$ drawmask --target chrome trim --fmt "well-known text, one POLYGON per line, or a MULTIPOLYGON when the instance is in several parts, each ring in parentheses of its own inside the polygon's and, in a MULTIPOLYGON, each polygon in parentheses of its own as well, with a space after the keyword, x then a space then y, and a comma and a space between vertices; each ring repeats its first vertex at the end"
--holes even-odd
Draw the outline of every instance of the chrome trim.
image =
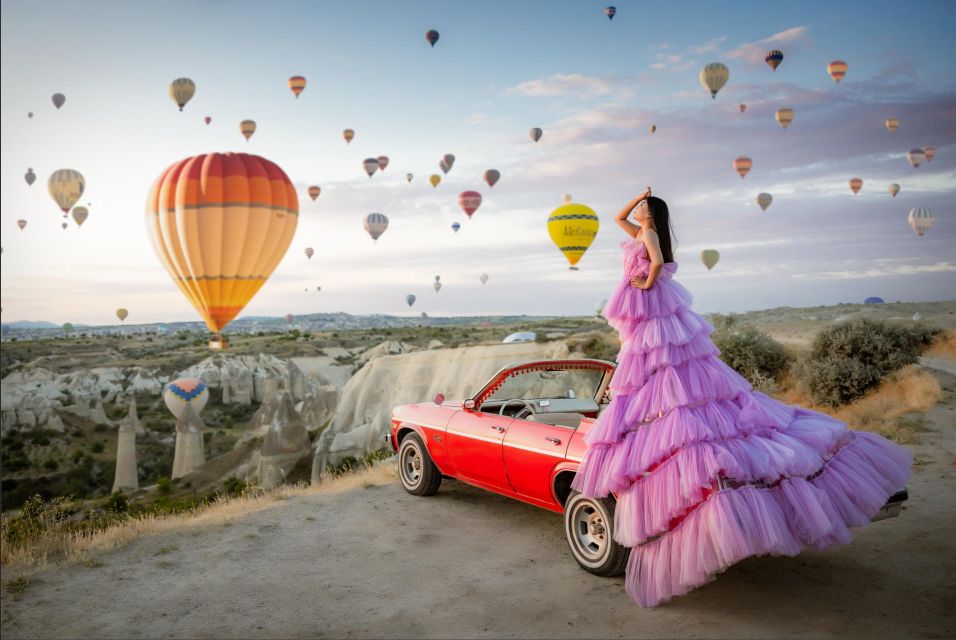
POLYGON ((565 456, 563 452, 559 451, 540 449, 529 446, 516 443, 502 442, 503 445, 532 452, 559 458, 565 460, 565 456))

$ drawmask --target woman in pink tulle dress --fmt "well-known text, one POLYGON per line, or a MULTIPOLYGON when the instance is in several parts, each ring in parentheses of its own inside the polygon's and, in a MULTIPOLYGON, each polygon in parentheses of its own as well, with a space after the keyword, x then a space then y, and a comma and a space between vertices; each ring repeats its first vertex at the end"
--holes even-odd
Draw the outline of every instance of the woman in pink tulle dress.
POLYGON ((648 190, 625 207, 616 219, 632 239, 623 243, 625 276, 604 307, 603 315, 619 333, 622 344, 611 386, 612 399, 585 437, 589 446, 572 487, 589 497, 617 496, 614 540, 632 549, 627 566, 626 590, 633 600, 643 606, 654 606, 703 585, 727 567, 747 557, 766 554, 795 555, 808 545, 819 549, 850 541, 849 527, 866 525, 893 493, 902 488, 911 474, 912 456, 909 451, 875 434, 848 430, 846 424, 822 413, 782 403, 752 389, 746 380, 718 358, 719 351, 709 337, 715 328, 691 310, 692 295, 673 279, 678 267, 673 258, 668 207, 648 190), (633 211, 637 225, 627 220, 633 211))

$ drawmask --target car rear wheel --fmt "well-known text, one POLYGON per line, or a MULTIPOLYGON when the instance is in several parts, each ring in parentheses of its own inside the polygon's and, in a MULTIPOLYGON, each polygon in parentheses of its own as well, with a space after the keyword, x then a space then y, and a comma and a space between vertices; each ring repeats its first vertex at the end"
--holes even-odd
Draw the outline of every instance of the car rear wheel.
POLYGON ((403 439, 399 448, 399 471, 401 482, 406 491, 416 496, 429 496, 437 493, 442 481, 442 476, 439 470, 432 461, 420 436, 416 433, 411 433, 403 439))
POLYGON ((620 575, 624 573, 629 555, 630 549, 619 544, 613 539, 614 527, 615 502, 611 499, 588 498, 573 490, 565 503, 564 516, 566 537, 573 556, 580 566, 590 573, 605 577, 620 575))

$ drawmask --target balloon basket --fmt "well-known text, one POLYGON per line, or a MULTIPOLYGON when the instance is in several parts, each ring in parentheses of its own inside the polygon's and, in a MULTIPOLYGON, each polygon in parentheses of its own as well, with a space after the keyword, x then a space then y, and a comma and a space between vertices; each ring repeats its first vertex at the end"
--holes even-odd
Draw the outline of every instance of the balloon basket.
POLYGON ((220 351, 228 348, 229 344, 228 340, 224 337, 216 335, 211 339, 208 344, 210 350, 215 350, 220 351))

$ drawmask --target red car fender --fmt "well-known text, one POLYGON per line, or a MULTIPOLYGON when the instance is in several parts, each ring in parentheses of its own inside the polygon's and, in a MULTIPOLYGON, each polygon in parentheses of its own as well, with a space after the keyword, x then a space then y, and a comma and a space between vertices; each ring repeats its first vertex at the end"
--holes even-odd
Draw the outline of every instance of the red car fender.
POLYGON ((431 448, 432 444, 427 436, 422 426, 412 422, 393 422, 393 428, 390 437, 390 441, 393 448, 397 453, 399 446, 399 441, 398 436, 399 432, 410 430, 415 432, 421 439, 427 449, 432 461, 442 474, 446 474, 440 462, 442 456, 436 456, 431 448))
POLYGON ((556 486, 556 480, 561 473, 568 472, 576 473, 580 462, 568 460, 564 460, 556 465, 553 469, 550 479, 551 494, 554 501, 557 505, 563 505, 563 502, 557 494, 555 490, 556 486))

